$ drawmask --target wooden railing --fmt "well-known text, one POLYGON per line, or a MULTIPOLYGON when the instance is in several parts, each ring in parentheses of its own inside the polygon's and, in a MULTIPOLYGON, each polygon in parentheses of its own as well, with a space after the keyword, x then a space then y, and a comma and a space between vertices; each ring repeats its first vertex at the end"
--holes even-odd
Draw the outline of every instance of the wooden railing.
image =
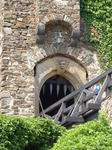
MULTIPOLYGON (((84 115, 85 115, 89 112, 97 110, 99 110, 102 102, 108 98, 111 94, 111 90, 112 84, 111 80, 112 68, 110 69, 101 75, 94 79, 88 83, 82 86, 78 89, 61 99, 54 104, 49 107, 46 109, 44 111, 45 114, 48 114, 53 111, 53 110, 58 108, 58 112, 53 116, 50 117, 53 118, 56 124, 63 124, 69 122, 84 122, 84 115), (66 105, 71 99, 75 99, 73 104, 67 107, 67 105, 66 105), (96 91, 93 87, 97 84, 99 87, 98 91, 97 89, 96 91)), ((38 115, 42 116, 42 112, 38 115)))

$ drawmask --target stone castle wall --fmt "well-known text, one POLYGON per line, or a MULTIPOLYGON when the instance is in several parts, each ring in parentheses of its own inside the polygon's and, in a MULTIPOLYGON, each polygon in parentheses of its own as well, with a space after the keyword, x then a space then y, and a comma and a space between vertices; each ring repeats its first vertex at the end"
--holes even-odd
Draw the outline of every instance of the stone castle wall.
POLYGON ((3 18, 3 1, 1 0, 0 3, 0 83, 1 81, 1 60, 2 50, 2 46, 3 34, 2 30, 3 18))
MULTIPOLYGON (((2 55, 1 57, 2 53, 2 49, 3 35, 3 27, 2 29, 3 23, 3 0, 1 0, 0 3, 0 94, 1 92, 1 79, 2 81, 1 73, 1 69, 2 59, 2 55)), ((1 106, 1 100, 0 102, 0 108, 1 106)))
POLYGON ((43 0, 38 3, 39 4, 38 15, 39 15, 38 20, 40 24, 44 24, 54 21, 58 20, 56 21, 58 21, 62 20, 69 23, 72 27, 73 28, 81 29, 80 28, 80 1, 78 0, 72 0, 74 1, 70 0, 46 0, 48 1, 43 0))
POLYGON ((25 111, 30 114, 30 112, 32 112, 33 103, 32 99, 33 95, 33 89, 30 87, 33 86, 33 71, 31 72, 28 67, 29 61, 27 55, 28 57, 28 51, 30 51, 34 48, 35 44, 35 27, 37 23, 35 14, 36 12, 36 2, 33 0, 19 0, 21 1, 15 0, 8 0, 10 1, 4 0, 4 21, 3 26, 4 38, 2 50, 3 50, 2 57, 3 57, 2 62, 2 72, 1 70, 2 77, 1 88, 2 86, 1 103, 1 112, 4 113, 18 114, 18 111, 20 114, 24 114, 24 110, 25 111))
MULTIPOLYGON (((76 31, 80 31, 80 5, 79 0, 65 1, 61 0, 44 0, 40 1, 34 0, 4 0, 4 23, 2 24, 3 30, 4 39, 2 45, 2 53, 1 58, 2 56, 1 75, 1 88, 0 101, 1 103, 0 112, 15 115, 25 115, 34 113, 34 68, 36 65, 38 69, 38 63, 41 64, 41 60, 51 56, 53 57, 57 55, 58 60, 60 54, 65 59, 65 63, 67 61, 66 57, 73 58, 73 60, 80 64, 74 76, 78 74, 81 76, 80 72, 81 68, 80 65, 82 65, 87 71, 89 75, 90 80, 99 74, 99 67, 96 52, 91 50, 80 42, 75 46, 70 45, 71 36, 71 32, 74 28, 76 31), (38 26, 45 25, 45 35, 43 44, 35 44, 35 30, 38 26)), ((41 65, 41 73, 39 74, 37 69, 37 74, 40 80, 45 75, 42 71, 46 67, 43 65, 41 65)), ((86 80, 86 76, 84 73, 84 80, 84 84, 86 80)))

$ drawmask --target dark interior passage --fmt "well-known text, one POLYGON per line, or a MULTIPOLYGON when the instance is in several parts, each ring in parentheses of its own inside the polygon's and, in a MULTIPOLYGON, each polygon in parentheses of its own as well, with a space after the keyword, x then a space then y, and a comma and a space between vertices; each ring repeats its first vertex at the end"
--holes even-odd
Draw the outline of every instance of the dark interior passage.
MULTIPOLYGON (((40 93, 40 97, 42 104, 43 108, 45 109, 59 100, 72 92, 74 89, 70 82, 64 78, 58 75, 57 75, 55 76, 54 76, 46 81, 43 86, 40 93)), ((58 110, 59 109, 54 109, 53 111, 48 114, 49 115, 53 116, 58 110)), ((72 103, 73 105, 74 100, 72 99, 65 105, 70 106, 72 103)), ((39 107, 39 111, 41 112, 41 107, 39 107)))

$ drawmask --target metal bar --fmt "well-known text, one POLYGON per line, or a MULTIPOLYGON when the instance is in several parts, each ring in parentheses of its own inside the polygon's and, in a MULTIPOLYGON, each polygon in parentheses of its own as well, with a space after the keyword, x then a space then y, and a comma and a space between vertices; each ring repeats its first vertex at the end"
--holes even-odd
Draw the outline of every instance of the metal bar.
MULTIPOLYGON (((52 85, 53 84, 56 84, 57 86, 57 81, 56 80, 52 80, 52 85)), ((63 85, 63 81, 60 80, 59 84, 60 82, 60 85, 63 85)), ((70 83, 66 81, 66 85, 72 85, 70 83)), ((45 82, 47 83, 51 83, 49 80, 47 81, 45 82)))

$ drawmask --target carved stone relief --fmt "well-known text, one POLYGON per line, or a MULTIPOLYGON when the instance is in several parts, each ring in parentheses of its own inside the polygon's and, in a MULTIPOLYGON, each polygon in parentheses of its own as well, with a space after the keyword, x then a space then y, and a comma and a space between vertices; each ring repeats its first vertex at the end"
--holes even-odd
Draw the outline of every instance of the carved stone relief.
POLYGON ((70 60, 66 60, 68 59, 61 57, 63 58, 58 57, 60 58, 56 58, 55 61, 57 68, 57 72, 58 74, 62 74, 66 72, 64 71, 66 71, 68 66, 70 62, 70 60))

